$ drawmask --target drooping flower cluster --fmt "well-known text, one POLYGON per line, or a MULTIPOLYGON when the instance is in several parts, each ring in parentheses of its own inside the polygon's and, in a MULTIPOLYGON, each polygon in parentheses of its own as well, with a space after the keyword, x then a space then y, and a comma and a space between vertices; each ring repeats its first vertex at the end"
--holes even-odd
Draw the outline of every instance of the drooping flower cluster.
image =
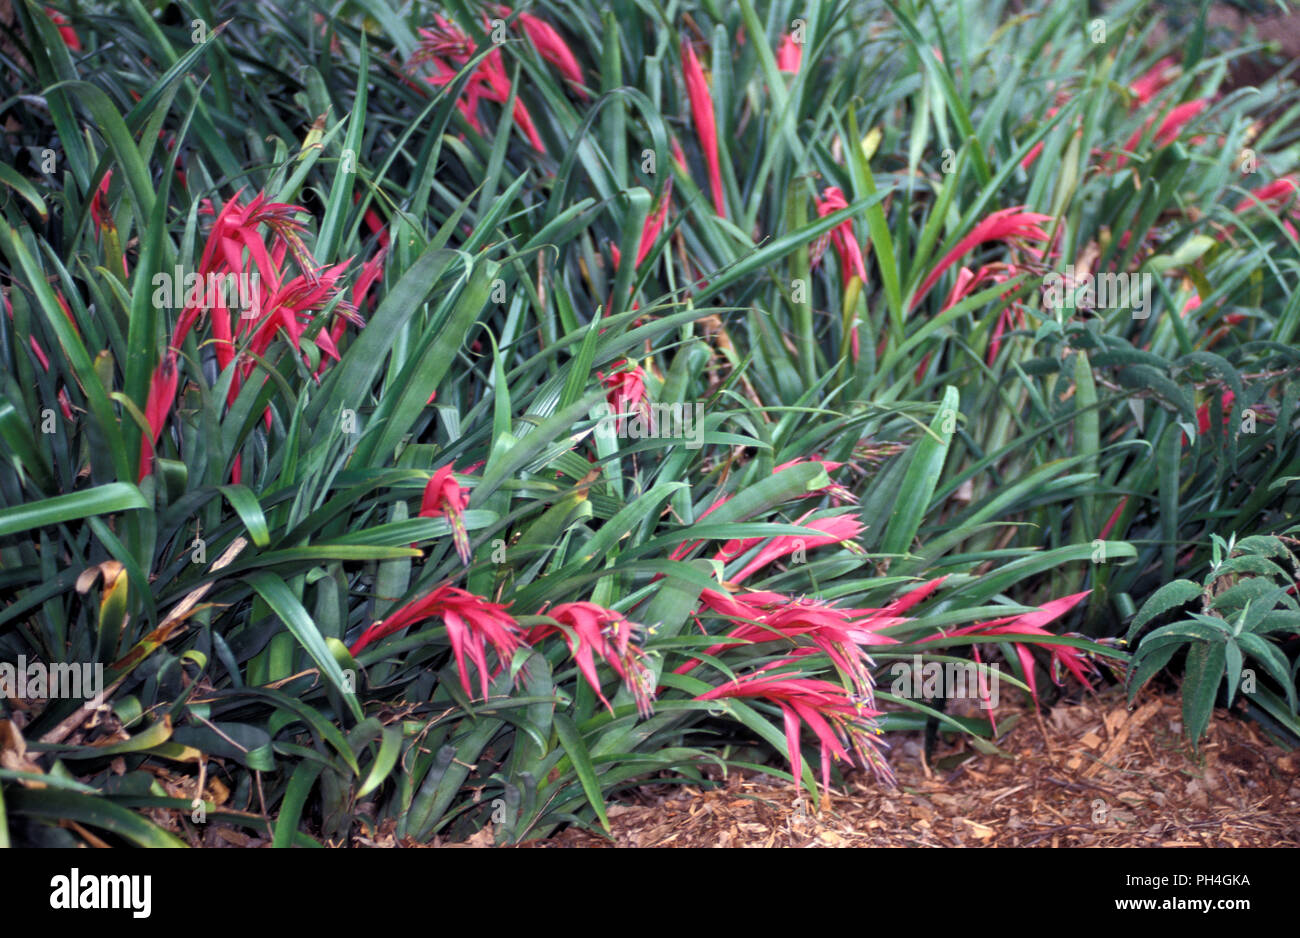
MULTIPOLYGON (((1055 641, 1059 637, 1046 630, 1045 626, 1071 610, 1092 591, 1088 590, 1049 601, 1032 611, 959 628, 947 633, 928 636, 919 640, 924 642, 964 635, 977 636, 1006 636, 1008 641, 1013 643, 1032 696, 1037 702, 1037 690, 1031 646, 1014 638, 1019 635, 1041 639, 1036 644, 1046 645, 1050 652, 1050 660, 1053 666, 1052 679, 1058 685, 1062 683, 1056 673, 1058 667, 1063 667, 1088 689, 1092 689, 1091 677, 1098 673, 1096 666, 1071 645, 1055 641)), ((989 699, 985 677, 982 671, 979 678, 980 698, 987 703, 989 699)), ((977 663, 981 661, 979 645, 974 643, 971 654, 977 663)), ((988 706, 991 724, 996 732, 992 708, 988 706)))
MULTIPOLYGON (((839 504, 856 502, 856 496, 831 479, 827 484, 809 490, 801 497, 805 498, 828 494, 833 502, 839 504)), ((773 468, 773 475, 797 465, 812 462, 821 466, 828 474, 841 468, 844 463, 798 457, 773 468)), ((703 542, 697 540, 682 542, 670 555, 671 560, 681 560, 703 542)), ((698 520, 702 520, 730 500, 734 496, 726 495, 720 498, 699 515, 698 520)), ((816 529, 820 535, 825 535, 828 530, 819 525, 816 529)), ((779 555, 785 556, 797 550, 797 545, 779 555)), ((728 560, 732 558, 723 556, 727 550, 725 546, 718 559, 728 560)), ((752 546, 763 539, 759 538, 750 541, 748 546, 752 546)), ((847 534, 847 537, 855 537, 860 529, 847 534)), ((847 523, 831 521, 836 525, 843 525, 847 523)), ((834 530, 848 531, 847 527, 834 530)), ((780 537, 773 542, 781 542, 780 537)), ((782 543, 790 543, 797 538, 782 543)), ((749 549, 745 547, 739 552, 749 549)), ((828 521, 833 519, 822 519, 828 521)))
POLYGON ((608 663, 631 692, 639 714, 647 717, 652 711, 652 675, 643 662, 644 652, 633 642, 634 634, 640 627, 619 613, 590 602, 568 602, 539 613, 553 619, 555 624, 543 623, 528 631, 524 640, 532 645, 552 634, 559 634, 564 639, 581 674, 612 715, 613 707, 602 691, 595 664, 596 655, 608 663))
MULTIPOLYGON (((854 540, 863 531, 863 524, 850 514, 810 519, 810 512, 795 522, 808 530, 808 535, 783 535, 772 538, 745 566, 730 577, 730 582, 737 583, 776 560, 814 548, 839 543, 855 548, 854 540)), ((764 541, 762 537, 731 539, 718 552, 716 559, 727 563, 741 556, 764 541)))
MULTIPOLYGON (((944 312, 975 292, 983 285, 1003 283, 1015 278, 1021 271, 1015 264, 996 262, 981 266, 976 272, 965 266, 960 267, 953 287, 940 310, 944 312)), ((1023 304, 1015 302, 1008 305, 1001 314, 991 335, 987 359, 990 366, 997 357, 1004 332, 1024 325, 1026 313, 1023 304)), ((1004 293, 1001 299, 1006 299, 1008 294, 1004 293)))
POLYGON ((458 555, 463 563, 468 566, 471 558, 468 533, 462 516, 469 503, 469 492, 455 480, 452 466, 448 465, 434 471, 424 490, 419 516, 429 518, 446 517, 452 529, 453 542, 458 555))
POLYGON ((436 618, 442 620, 455 658, 462 686, 466 694, 472 696, 465 659, 467 655, 478 671, 482 696, 487 698, 489 683, 508 663, 522 642, 522 630, 503 604, 491 602, 457 587, 442 585, 409 602, 366 629, 349 649, 354 656, 374 642, 416 624, 436 618), (489 643, 497 656, 497 667, 490 671, 485 653, 489 643))
MULTIPOLYGON (((458 74, 479 52, 470 36, 454 22, 440 15, 434 15, 434 26, 420 29, 421 45, 408 64, 413 68, 426 64, 433 68, 434 74, 425 78, 432 85, 444 87, 454 82, 458 74)), ((474 68, 457 102, 458 110, 473 129, 482 135, 484 130, 479 118, 479 104, 482 100, 504 105, 509 99, 511 84, 500 48, 493 48, 474 68)), ((554 28, 543 20, 529 13, 521 13, 518 18, 527 39, 543 59, 555 67, 580 97, 587 98, 581 69, 573 53, 554 28)), ((531 114, 522 101, 516 100, 513 115, 514 122, 536 150, 546 151, 531 114)), ((504 18, 513 12, 507 7, 497 6, 494 11, 504 18)), ((491 31, 491 21, 485 18, 485 27, 491 31)))
POLYGON ((969 233, 938 261, 919 287, 912 302, 912 308, 915 309, 946 270, 976 247, 984 243, 995 241, 1014 243, 1029 240, 1043 242, 1050 236, 1039 226, 1052 220, 1051 216, 1028 211, 1022 205, 993 212, 976 224, 969 233))
POLYGON ((801 725, 806 723, 818 739, 821 757, 821 777, 823 789, 830 790, 830 761, 854 761, 871 770, 883 781, 892 782, 892 774, 882 752, 885 747, 874 719, 882 713, 833 682, 808 676, 796 671, 776 671, 780 667, 787 667, 802 655, 793 655, 700 694, 696 699, 704 701, 731 698, 758 698, 777 705, 782 714, 791 769, 796 781, 802 774, 801 725))
POLYGON ((488 697, 489 684, 508 664, 516 651, 558 633, 567 644, 580 673, 611 713, 614 709, 602 691, 595 658, 604 660, 626 684, 642 717, 652 713, 653 680, 644 663, 644 652, 634 640, 638 626, 621 614, 591 602, 564 602, 538 614, 552 620, 524 629, 503 605, 445 583, 407 603, 367 628, 349 648, 354 656, 376 642, 412 626, 432 620, 442 620, 464 691, 472 698, 466 657, 478 672, 482 698, 488 697), (489 668, 487 657, 488 645, 496 654, 496 668, 489 668))

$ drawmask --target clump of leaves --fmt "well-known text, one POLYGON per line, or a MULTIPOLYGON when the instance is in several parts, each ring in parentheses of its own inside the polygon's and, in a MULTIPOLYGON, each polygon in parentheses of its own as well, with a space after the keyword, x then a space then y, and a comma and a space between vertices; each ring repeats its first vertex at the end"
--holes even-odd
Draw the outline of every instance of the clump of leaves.
POLYGON ((1146 633, 1135 653, 1129 679, 1129 699, 1183 647, 1188 648, 1182 693, 1185 736, 1195 745, 1206 732, 1220 687, 1226 679, 1226 706, 1231 706, 1239 691, 1247 699, 1249 708, 1273 718, 1265 721, 1300 736, 1300 723, 1296 719, 1296 678, 1300 657, 1289 663, 1277 637, 1300 633, 1300 605, 1291 593, 1300 577, 1300 563, 1292 549, 1300 542, 1289 536, 1253 535, 1240 540, 1211 535, 1211 566, 1201 585, 1187 579, 1175 579, 1152 594, 1132 622, 1126 637, 1130 640, 1159 617, 1182 609, 1180 619, 1146 633), (1266 675, 1279 685, 1276 691, 1258 682, 1254 668, 1246 667, 1247 659, 1258 663, 1266 675), (1199 601, 1200 611, 1190 613, 1184 607, 1199 601))

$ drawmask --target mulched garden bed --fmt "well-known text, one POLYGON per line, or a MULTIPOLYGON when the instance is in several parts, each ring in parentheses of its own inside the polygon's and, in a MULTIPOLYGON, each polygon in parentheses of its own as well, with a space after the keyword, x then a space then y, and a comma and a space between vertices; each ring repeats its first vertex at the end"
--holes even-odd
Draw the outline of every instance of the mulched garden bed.
MULTIPOLYGON (((865 774, 849 775, 847 792, 836 794, 819 814, 800 799, 790 783, 766 775, 733 773, 713 789, 679 785, 648 785, 610 808, 613 840, 574 828, 532 847, 707 847, 1043 846, 1142 847, 1157 846, 1300 847, 1300 751, 1287 752, 1267 739, 1255 724, 1218 711, 1199 754, 1192 751, 1181 735, 1181 701, 1175 693, 1150 692, 1140 695, 1131 711, 1118 687, 1081 701, 1058 704, 1039 720, 1031 707, 1000 708, 1000 725, 1021 717, 998 745, 1013 758, 976 752, 965 740, 936 747, 933 765, 927 763, 919 733, 897 740, 891 757, 900 788, 890 793, 865 774)), ((490 833, 475 840, 490 844, 490 833)))

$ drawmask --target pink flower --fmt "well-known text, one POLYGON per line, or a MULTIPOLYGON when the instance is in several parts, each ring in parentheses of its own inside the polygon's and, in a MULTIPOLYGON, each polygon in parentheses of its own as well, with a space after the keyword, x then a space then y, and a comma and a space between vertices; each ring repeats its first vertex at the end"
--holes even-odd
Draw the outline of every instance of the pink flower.
POLYGON ((672 180, 670 176, 665 185, 658 208, 647 217, 640 239, 636 261, 636 266, 640 267, 662 231, 664 226, 671 201, 672 189, 672 180))
POLYGON ((53 8, 45 7, 44 11, 49 18, 56 26, 57 30, 68 49, 75 52, 82 52, 82 45, 76 32, 68 24, 68 19, 53 8))
MULTIPOLYGON (((823 652, 851 681, 860 695, 870 695, 875 691, 870 669, 875 665, 862 646, 896 644, 896 640, 876 633, 881 629, 901 623, 903 619, 885 614, 884 610, 840 608, 821 600, 804 598, 794 599, 770 592, 752 592, 733 595, 710 589, 701 591, 701 604, 714 612, 742 622, 724 635, 728 640, 706 648, 705 655, 712 657, 738 640, 756 644, 778 641, 796 645, 801 638, 823 652)), ((700 659, 693 659, 675 669, 676 673, 685 674, 700 664, 700 659)))
MULTIPOLYGON (((663 229, 671 199, 673 178, 669 177, 658 205, 646 218, 640 237, 635 265, 639 268, 652 248, 663 229)), ((621 253, 617 245, 611 244, 611 253, 615 270, 621 261, 621 253)))
MULTIPOLYGON (((1206 400, 1197 410, 1198 429, 1201 434, 1209 433, 1211 421, 1210 412, 1210 401, 1206 400)), ((1221 407, 1223 414, 1223 426, 1228 426, 1231 411, 1235 401, 1235 395, 1233 391, 1225 390, 1221 399, 1221 407)))
MULTIPOLYGON (((879 632, 907 621, 902 614, 929 597, 944 582, 943 576, 918 586, 883 608, 856 609, 834 606, 822 600, 789 597, 773 592, 754 591, 732 594, 710 589, 701 590, 701 604, 716 614, 739 620, 745 624, 726 634, 731 638, 742 638, 753 643, 806 636, 852 678, 862 692, 872 684, 870 675, 858 667, 854 660, 870 665, 858 646, 898 644, 897 640, 879 632)), ((675 669, 676 674, 687 673, 701 662, 696 658, 675 669)), ((721 643, 708 649, 705 654, 716 654, 727 643, 721 643)))
MULTIPOLYGON (((1173 108, 1161 123, 1156 132, 1154 141, 1157 148, 1165 147, 1176 140, 1188 124, 1207 108, 1210 102, 1207 97, 1186 102, 1173 108)), ((1151 115, 1144 123, 1142 127, 1134 132, 1124 145, 1123 150, 1131 152, 1135 151, 1147 130, 1155 120, 1155 115, 1151 115)), ((1116 160, 1116 167, 1122 167, 1127 163, 1127 157, 1123 154, 1119 154, 1116 160)))
POLYGON ((452 529, 454 546, 463 564, 468 566, 471 558, 468 534, 462 516, 469 503, 469 492, 456 481, 453 475, 454 469, 450 464, 435 471, 424 489, 419 517, 431 518, 446 517, 452 529))
POLYGON ((1117 522, 1128 503, 1128 496, 1121 497, 1111 515, 1099 533, 1098 537, 1103 540, 1107 538, 1117 522))
POLYGON ((1178 74, 1177 59, 1173 56, 1167 56, 1159 61, 1130 85, 1130 89, 1137 99, 1137 104, 1145 105, 1151 101, 1157 93, 1174 80, 1178 74))
MULTIPOLYGON (((34 336, 29 336, 29 344, 34 355, 44 371, 48 373, 50 369, 50 361, 40 344, 34 336)), ((75 419, 70 401, 65 387, 61 387, 57 395, 62 413, 70 421, 75 419)), ((12 305, 7 292, 0 289, 0 298, 7 316, 12 322, 14 315, 12 305)), ((60 291, 56 296, 69 319, 74 329, 80 331, 60 291)))
POLYGON ((142 436, 137 484, 151 472, 155 447, 176 396, 179 375, 176 350, 169 349, 164 354, 151 377, 144 414, 149 427, 149 435, 142 436))
POLYGON ((683 174, 687 174, 687 163, 679 141, 675 135, 671 139, 671 146, 674 162, 677 167, 683 174))
POLYGON ((1052 216, 1030 212, 1021 206, 993 212, 974 226, 971 232, 959 241, 957 245, 941 258, 922 283, 913 300, 911 308, 915 309, 946 270, 978 245, 992 241, 1013 242, 1026 239, 1046 241, 1049 234, 1038 226, 1052 220, 1052 216))
POLYGON ((105 174, 91 201, 90 210, 96 229, 96 237, 105 228, 115 230, 115 224, 110 210, 107 204, 108 191, 114 171, 108 170, 105 174))
MULTIPOLYGON (((857 496, 843 486, 833 480, 829 484, 808 492, 802 497, 806 498, 824 494, 829 496, 833 504, 856 504, 858 500, 857 496)), ((828 475, 838 470, 846 464, 841 462, 836 462, 815 458, 797 457, 774 467, 773 475, 793 466, 812 462, 821 465, 828 475)))
MULTIPOLYGON (((829 233, 816 239, 810 249, 812 267, 816 266, 825 250, 828 237, 834 245, 839 256, 844 289, 847 290, 852 276, 857 276, 862 284, 866 284, 866 272, 863 260, 863 252, 856 238, 851 220, 846 219, 829 233)), ((836 187, 828 187, 816 204, 819 217, 824 217, 836 211, 846 208, 848 204, 841 190, 836 187)), ((854 362, 859 359, 860 339, 855 327, 851 336, 851 355, 854 362)))
MULTIPOLYGON (((365 302, 368 294, 373 285, 383 276, 383 265, 387 252, 387 247, 382 247, 370 260, 363 263, 351 290, 351 303, 355 309, 360 310, 365 302)), ((336 345, 340 339, 345 320, 341 318, 335 322, 336 332, 332 330, 332 336, 336 345)))
POLYGON ((776 63, 779 70, 786 73, 797 73, 801 67, 802 45, 794 40, 792 36, 787 33, 783 37, 776 56, 776 63))
MULTIPOLYGON (((833 228, 829 236, 840 258, 840 266, 844 284, 847 288, 850 277, 856 275, 865 284, 867 280, 862 250, 856 238, 851 221, 847 219, 833 228)), ((848 207, 848 203, 839 187, 828 187, 816 204, 819 217, 823 217, 848 207)), ((825 243, 821 239, 814 243, 813 265, 818 262, 825 243), (821 251, 815 251, 817 246, 821 246, 821 251)))
POLYGON ((370 626, 351 647, 350 652, 355 655, 372 643, 418 623, 435 618, 442 618, 457 665, 463 689, 472 698, 465 661, 466 653, 478 669, 483 699, 487 699, 489 676, 494 677, 509 662, 522 640, 521 628, 506 611, 506 607, 450 585, 443 585, 401 607, 382 620, 370 626), (489 643, 497 655, 498 669, 489 673, 486 658, 486 647, 489 643))
MULTIPOLYGON (((519 19, 523 26, 525 34, 542 59, 555 66, 562 76, 572 84, 576 93, 585 100, 589 97, 582 86, 584 81, 583 74, 574 54, 555 29, 538 17, 525 12, 520 14, 519 19)), ((502 15, 508 17, 511 11, 508 7, 501 7, 502 15)))
POLYGON ((1300 234, 1287 216, 1295 216, 1297 212, 1295 196, 1300 187, 1292 176, 1284 176, 1252 191, 1249 197, 1239 202, 1233 210, 1237 215, 1253 208, 1263 207, 1273 209, 1280 217, 1282 225, 1292 238, 1300 239, 1300 234))
POLYGON ((534 626, 525 636, 527 644, 535 644, 547 635, 558 633, 564 638, 583 677, 612 715, 613 708, 601 689, 594 658, 597 654, 610 665, 631 691, 640 716, 648 716, 652 712, 650 674, 642 663, 644 652, 630 641, 637 626, 619 613, 590 602, 568 602, 540 612, 558 623, 534 626))
MULTIPOLYGON (((1176 140, 1186 125, 1205 110, 1209 104, 1209 99, 1202 98, 1186 102, 1177 106, 1165 117, 1157 131, 1155 138, 1157 146, 1166 146, 1176 140)), ((1135 145, 1135 141, 1130 140, 1130 143, 1135 145)))
MULTIPOLYGON (((381 250, 387 249, 390 242, 390 236, 381 218, 373 208, 367 208, 364 214, 363 219, 367 227, 377 238, 381 250)), ((360 192, 353 192, 353 205, 359 204, 362 196, 360 192)))
POLYGON ((706 161, 715 210, 720 217, 727 218, 719 160, 716 122, 712 95, 701 64, 689 42, 682 42, 682 53, 684 77, 698 139, 706 161))
POLYGON ((792 673, 772 673, 771 668, 793 664, 801 655, 794 655, 699 695, 697 700, 717 700, 731 697, 763 699, 777 705, 782 712, 791 769, 797 785, 802 772, 800 741, 801 722, 812 729, 819 742, 823 790, 829 790, 830 760, 853 762, 849 752, 851 747, 863 768, 869 768, 881 779, 892 783, 892 774, 881 752, 883 745, 874 718, 882 714, 852 696, 842 687, 828 681, 792 673))
POLYGON ((615 367, 620 369, 607 375, 602 372, 597 372, 598 379, 606 389, 606 399, 613 412, 618 415, 617 425, 619 434, 625 433, 627 415, 631 413, 639 414, 649 421, 651 417, 645 382, 645 373, 643 369, 626 360, 622 360, 615 367))
MULTIPOLYGON (((835 502, 857 502, 856 497, 850 492, 832 481, 829 485, 809 491, 800 497, 811 497, 824 494, 830 496, 835 502)), ((807 460, 803 456, 774 467, 773 475, 795 465, 810 461, 819 462, 829 474, 845 464, 818 460, 807 460)), ((698 541, 681 543, 670 555, 671 560, 680 560, 703 542, 698 541)), ((701 520, 732 498, 729 494, 721 497, 701 513, 697 520, 701 520)), ((750 545, 757 543, 760 539, 752 539, 750 545)))
POLYGON ((1300 187, 1292 177, 1284 176, 1254 190, 1250 193, 1250 197, 1239 202, 1234 209, 1234 213, 1240 213, 1261 203, 1279 208, 1285 206, 1292 201, 1300 187))

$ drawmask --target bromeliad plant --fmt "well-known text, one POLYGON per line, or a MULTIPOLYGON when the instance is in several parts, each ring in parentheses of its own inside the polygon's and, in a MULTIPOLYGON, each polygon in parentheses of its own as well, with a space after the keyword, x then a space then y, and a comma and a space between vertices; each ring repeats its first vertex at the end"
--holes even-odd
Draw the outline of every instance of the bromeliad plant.
MULTIPOLYGON (((1249 137, 1271 173, 1289 174, 1291 129, 1246 95, 1211 100, 1224 63, 1199 51, 1171 67, 1130 42, 1082 43, 1078 10, 1006 22, 982 5, 953 33, 901 3, 696 4, 603 11, 588 3, 480 9, 455 0, 428 12, 375 5, 331 19, 285 8, 270 21, 240 14, 199 38, 135 2, 51 21, 35 4, 19 4, 21 66, 0 75, 0 101, 17 123, 0 166, 5 315, 1 322, 0 659, 104 664, 108 707, 88 723, 73 701, 3 703, 0 840, 75 842, 78 828, 139 843, 197 842, 214 821, 284 845, 468 835, 490 824, 501 843, 543 836, 568 823, 608 825, 606 800, 647 778, 696 779, 736 743, 760 740, 814 793, 854 760, 888 782, 884 737, 934 718, 984 744, 996 729, 878 689, 890 662, 971 653, 1037 698, 1041 663, 1090 685, 1114 648, 1062 631, 1125 614, 1124 597, 1147 589, 1211 519, 1269 508, 1290 512, 1295 474, 1292 260, 1284 187, 1237 193, 1229 155, 1249 137), (1087 259, 1089 270, 1138 266, 1157 275, 1160 308, 1149 320, 1048 311, 1034 290, 1049 267, 1087 259), (157 291, 175 272, 259 278, 238 308, 189 289, 157 291), (1268 431, 1246 440, 1232 430, 1249 407, 1268 431)), ((1140 25, 1138 4, 1120 8, 1115 23, 1140 25)))

